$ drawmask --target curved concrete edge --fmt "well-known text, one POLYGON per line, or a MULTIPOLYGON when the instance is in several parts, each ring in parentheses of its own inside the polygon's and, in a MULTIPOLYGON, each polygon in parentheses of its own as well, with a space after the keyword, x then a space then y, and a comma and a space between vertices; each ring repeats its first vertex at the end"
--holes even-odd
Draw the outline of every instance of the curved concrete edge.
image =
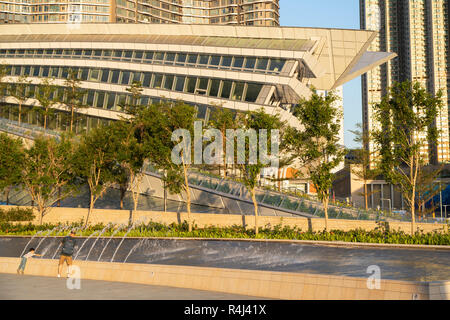
MULTIPOLYGON (((370 280, 362 278, 309 274, 227 269, 200 267, 101 262, 81 261, 75 261, 74 265, 80 268, 80 279, 111 281, 134 283, 203 290, 229 293, 273 299, 298 300, 405 300, 418 299, 422 300, 435 299, 450 299, 450 281, 444 282, 416 282, 385 280, 380 280, 378 289, 369 289, 370 280)), ((56 277, 58 260, 39 259, 29 259, 25 271, 29 275, 56 277)), ((0 258, 0 273, 15 273, 20 262, 20 258, 0 258)), ((62 273, 65 274, 65 266, 62 273)))
MULTIPOLYGON (((259 242, 287 243, 298 244, 303 244, 321 246, 341 247, 352 248, 367 248, 390 249, 400 249, 411 250, 415 249, 426 250, 441 250, 445 251, 450 250, 450 245, 422 245, 400 244, 376 243, 349 242, 341 241, 327 241, 305 240, 279 239, 260 239, 238 238, 206 238, 184 237, 127 237, 127 239, 134 239, 165 240, 185 240, 208 241, 236 241, 259 242)), ((0 235, 0 238, 5 237, 30 237, 33 235, 0 235)), ((53 238, 62 238, 65 236, 50 236, 53 238)), ((122 237, 115 237, 120 239, 122 237)), ((109 238, 106 235, 105 238, 109 238)))

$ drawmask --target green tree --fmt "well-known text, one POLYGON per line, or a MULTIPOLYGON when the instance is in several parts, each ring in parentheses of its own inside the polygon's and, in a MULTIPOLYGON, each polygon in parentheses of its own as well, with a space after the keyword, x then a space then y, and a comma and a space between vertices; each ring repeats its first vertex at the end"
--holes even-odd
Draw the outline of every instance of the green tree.
MULTIPOLYGON (((226 146, 227 139, 226 136, 226 129, 237 129, 237 123, 234 116, 233 112, 229 109, 225 108, 219 106, 219 107, 214 110, 210 117, 209 126, 210 128, 214 128, 220 130, 222 136, 223 148, 223 161, 225 164, 226 146)), ((224 177, 226 174, 227 166, 228 165, 224 164, 224 177)), ((221 165, 218 165, 219 175, 221 174, 221 165)))
POLYGON ((115 175, 118 179, 117 181, 120 185, 129 187, 132 193, 134 208, 134 213, 137 209, 140 191, 139 187, 142 181, 144 175, 142 170, 147 154, 144 143, 136 135, 140 133, 136 130, 134 122, 117 121, 111 125, 111 133, 116 139, 118 146, 116 154, 117 161, 119 165, 119 172, 115 175))
POLYGON ((368 197, 375 192, 368 191, 368 181, 376 178, 380 174, 380 170, 375 166, 373 166, 373 162, 375 157, 375 151, 371 150, 369 146, 371 142, 371 133, 364 130, 361 123, 356 124, 357 130, 350 130, 350 132, 354 134, 354 141, 361 146, 354 150, 355 158, 354 163, 358 166, 352 169, 352 173, 361 181, 363 182, 364 191, 360 194, 364 196, 365 209, 368 210, 368 197))
POLYGON ((387 181, 398 186, 409 206, 411 214, 411 233, 415 234, 415 213, 417 186, 419 179, 419 173, 425 164, 431 161, 431 155, 421 154, 427 145, 436 145, 438 134, 435 122, 442 107, 442 91, 435 96, 426 91, 419 83, 413 83, 406 81, 401 83, 394 83, 387 94, 380 103, 374 106, 375 119, 379 124, 379 129, 374 132, 374 139, 378 146, 381 159, 380 166, 387 181))
POLYGON ((88 213, 86 217, 85 225, 89 224, 89 218, 93 211, 95 206, 95 202, 104 194, 108 187, 117 181, 117 160, 116 153, 118 148, 117 137, 113 135, 110 127, 98 127, 81 136, 81 140, 75 153, 73 163, 74 167, 74 171, 78 177, 82 179, 88 186, 90 194, 90 201, 88 213))
POLYGON ((47 127, 47 120, 49 116, 53 115, 54 111, 53 106, 60 102, 60 98, 57 93, 57 86, 53 84, 52 79, 43 78, 37 90, 36 98, 39 102, 39 106, 35 107, 35 110, 44 117, 44 121, 43 125, 45 130, 47 127))
POLYGON ((126 88, 126 89, 131 95, 129 102, 130 103, 125 103, 119 106, 124 110, 124 112, 130 115, 135 116, 141 113, 142 111, 146 106, 142 105, 141 102, 143 88, 142 87, 142 83, 138 81, 133 81, 132 85, 126 88))
POLYGON ((0 136, 0 190, 5 191, 6 197, 6 204, 9 205, 9 193, 12 187, 20 184, 22 180, 22 168, 24 160, 24 147, 21 139, 16 139, 10 138, 7 134, 3 133, 0 136))
MULTIPOLYGON (((192 231, 191 208, 191 193, 188 178, 188 172, 192 165, 191 161, 194 149, 187 141, 183 139, 184 140, 180 143, 183 144, 180 154, 181 163, 174 163, 172 157, 170 162, 166 163, 164 168, 166 173, 165 181, 170 191, 179 195, 183 190, 186 195, 186 201, 188 217, 188 226, 189 232, 192 231)), ((171 105, 171 107, 165 109, 167 118, 167 126, 166 131, 174 133, 177 129, 183 129, 188 131, 192 138, 194 135, 194 123, 196 119, 196 111, 194 107, 180 102, 178 102, 171 105)), ((172 139, 168 142, 171 151, 175 148, 176 142, 172 139)))
POLYGON ((136 117, 136 125, 138 134, 140 138, 145 144, 145 149, 149 160, 155 167, 164 171, 164 175, 163 179, 168 190, 175 194, 186 193, 186 201, 187 205, 189 230, 192 231, 191 210, 191 195, 188 180, 188 171, 191 166, 192 150, 190 143, 184 139, 181 143, 180 158, 181 162, 175 163, 172 159, 172 150, 177 146, 178 142, 172 140, 172 136, 175 131, 179 129, 186 129, 192 138, 194 130, 194 122, 196 118, 196 112, 195 108, 179 101, 175 103, 164 101, 158 104, 154 104, 140 111, 136 117))
POLYGON ((81 78, 78 77, 78 71, 71 68, 68 71, 68 76, 64 83, 65 86, 64 89, 63 101, 70 109, 71 116, 70 121, 70 132, 73 132, 73 126, 74 122, 75 114, 78 110, 84 108, 89 107, 82 102, 87 91, 80 87, 81 83, 81 78))
POLYGON ((341 164, 345 156, 346 152, 343 146, 339 145, 340 120, 343 113, 335 105, 339 98, 332 92, 325 96, 313 92, 312 96, 308 99, 302 98, 292 112, 298 119, 303 127, 302 129, 292 128, 287 136, 287 142, 290 152, 298 166, 298 174, 304 174, 312 182, 317 192, 318 198, 323 204, 325 215, 325 231, 328 231, 328 208, 332 184, 335 178, 334 170, 341 164))
POLYGON ((447 186, 447 184, 437 183, 444 166, 442 165, 437 166, 433 166, 429 165, 429 166, 420 167, 418 171, 417 180, 416 195, 418 212, 418 216, 424 218, 430 213, 432 213, 435 219, 435 215, 436 205, 431 205, 427 210, 426 204, 436 196, 440 191, 444 190, 447 186))
POLYGON ((20 126, 21 121, 21 117, 27 113, 22 111, 22 107, 25 102, 30 98, 30 95, 28 91, 29 84, 32 82, 26 77, 28 76, 20 76, 17 82, 13 85, 12 85, 10 90, 9 91, 9 95, 13 97, 17 102, 19 107, 18 114, 18 122, 20 126))
POLYGON ((59 141, 53 138, 45 137, 40 137, 36 138, 32 147, 25 151, 25 158, 22 165, 22 183, 33 201, 37 206, 41 225, 44 216, 56 202, 67 197, 76 190, 77 184, 72 165, 72 158, 74 154, 74 144, 69 138, 63 135, 59 141))
MULTIPOLYGON (((238 166, 242 174, 243 183, 249 192, 254 206, 255 222, 255 233, 257 236, 259 232, 258 217, 258 203, 256 197, 256 190, 262 169, 271 165, 271 161, 274 157, 278 157, 277 161, 280 162, 279 155, 277 152, 282 152, 285 144, 281 144, 286 126, 285 122, 281 121, 278 114, 272 115, 265 113, 263 109, 255 111, 247 112, 242 118, 242 126, 249 134, 245 139, 248 146, 243 152, 238 150, 238 166), (239 161, 240 156, 244 156, 245 162, 239 161), (274 145, 277 145, 278 150, 271 150, 274 145), (277 143, 272 146, 272 139, 277 143), (278 140, 275 134, 278 129, 278 140), (252 137, 251 132, 255 135, 252 137), (265 150, 262 149, 263 144, 265 150), (254 156, 252 158, 252 152, 254 156)), ((246 135, 243 131, 238 136, 242 133, 246 135)))

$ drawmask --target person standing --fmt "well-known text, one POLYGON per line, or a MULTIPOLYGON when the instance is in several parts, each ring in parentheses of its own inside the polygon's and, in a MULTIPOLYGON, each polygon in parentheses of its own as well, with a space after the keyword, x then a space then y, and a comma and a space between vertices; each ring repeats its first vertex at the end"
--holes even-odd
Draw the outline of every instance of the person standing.
POLYGON ((21 260, 21 262, 17 270, 17 273, 23 275, 24 273, 24 271, 27 261, 28 258, 32 258, 34 256, 39 256, 41 257, 43 255, 37 254, 36 255, 35 250, 34 248, 30 248, 28 253, 23 256, 21 260))
POLYGON ((65 261, 67 265, 67 277, 69 277, 71 270, 72 262, 72 256, 74 252, 74 249, 76 245, 76 242, 74 238, 75 234, 75 233, 72 229, 69 236, 64 237, 62 241, 62 249, 59 261, 58 268, 58 275, 56 276, 60 277, 61 275, 62 267, 64 263, 65 261))

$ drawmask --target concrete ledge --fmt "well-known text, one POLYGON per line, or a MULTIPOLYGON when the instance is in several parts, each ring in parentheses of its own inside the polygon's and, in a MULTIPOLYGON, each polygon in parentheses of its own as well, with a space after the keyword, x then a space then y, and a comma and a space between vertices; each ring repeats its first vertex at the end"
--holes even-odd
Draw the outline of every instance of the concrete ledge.
MULTIPOLYGON (((164 224, 180 223, 188 220, 188 214, 184 213, 151 211, 139 211, 133 212, 125 210, 95 209, 91 214, 89 224, 94 224, 101 223, 106 224, 110 222, 119 224, 123 223, 128 224, 131 218, 133 222, 149 222, 151 221, 164 224)), ((250 215, 215 214, 195 213, 191 213, 191 220, 201 228, 210 226, 225 227, 236 225, 245 226, 249 228, 254 228, 255 217, 250 215)), ((260 216, 258 222, 259 226, 269 226, 273 227, 279 225, 283 227, 287 226, 300 228, 303 231, 324 231, 325 219, 321 218, 289 217, 267 216, 260 216)), ((43 218, 43 223, 71 223, 84 221, 87 215, 88 209, 82 208, 70 208, 54 207, 43 218)), ((328 226, 330 230, 338 230, 347 231, 359 228, 368 231, 373 230, 379 226, 376 221, 349 220, 339 219, 329 219, 328 226)), ((448 226, 445 224, 436 224, 416 223, 416 228, 427 232, 448 232, 448 226)), ((409 234, 411 231, 411 224, 408 222, 388 222, 390 230, 399 230, 409 234)), ((5 209, 11 208, 11 206, 0 206, 0 208, 5 209)), ((38 223, 39 219, 37 217, 34 223, 38 223)))
MULTIPOLYGON (((73 263, 81 268, 81 279, 101 280, 144 284, 196 289, 276 299, 305 300, 374 300, 449 299, 450 282, 416 282, 385 280, 381 280, 379 289, 369 289, 365 278, 311 274, 227 269, 199 267, 141 264, 77 261, 73 263)), ((36 259, 29 259, 25 270, 25 274, 43 276, 56 277, 58 260, 36 259)), ((0 273, 15 273, 20 262, 20 258, 0 258, 0 273)))

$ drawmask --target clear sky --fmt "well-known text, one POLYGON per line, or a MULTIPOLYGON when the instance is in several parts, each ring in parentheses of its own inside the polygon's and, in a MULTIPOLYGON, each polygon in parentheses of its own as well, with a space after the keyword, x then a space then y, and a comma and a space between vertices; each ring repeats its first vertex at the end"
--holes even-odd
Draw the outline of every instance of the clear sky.
MULTIPOLYGON (((355 29, 360 29, 359 8, 359 0, 280 0, 280 24, 284 26, 315 27, 355 29)), ((348 131, 355 129, 355 124, 362 121, 361 78, 359 77, 344 85, 344 117, 345 145, 349 148, 356 146, 353 140, 353 135, 348 131)))

